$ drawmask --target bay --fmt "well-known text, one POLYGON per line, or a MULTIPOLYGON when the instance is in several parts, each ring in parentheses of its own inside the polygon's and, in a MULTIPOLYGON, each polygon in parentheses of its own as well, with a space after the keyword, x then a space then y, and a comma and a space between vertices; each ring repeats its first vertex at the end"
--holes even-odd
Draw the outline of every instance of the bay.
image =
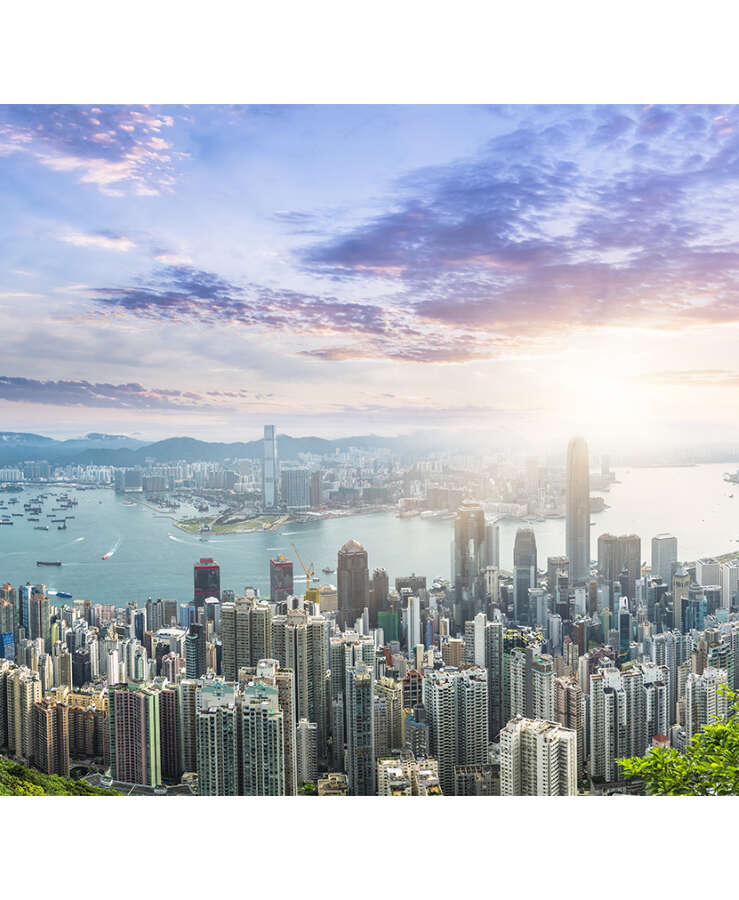
MULTIPOLYGON (((15 517, 13 526, 0 526, 0 581, 44 583, 51 589, 69 592, 76 598, 89 597, 95 602, 123 605, 128 601, 144 602, 148 596, 190 601, 193 593, 193 564, 201 557, 213 557, 221 566, 221 586, 239 592, 247 585, 269 592, 269 558, 282 555, 294 562, 297 591, 306 583, 291 544, 295 544, 306 563, 313 562, 322 583, 335 583, 335 574, 323 575, 322 567, 337 568, 337 551, 349 538, 357 538, 368 550, 370 568, 385 567, 392 578, 413 573, 434 577, 450 578, 453 521, 419 518, 399 519, 391 512, 328 519, 313 523, 283 526, 280 534, 267 532, 213 536, 207 543, 177 530, 169 519, 155 517, 154 511, 139 502, 129 507, 111 489, 69 493, 79 501, 66 531, 35 531, 27 520, 15 517), (62 560, 62 567, 36 567, 36 560, 62 560)), ((739 487, 723 482, 723 473, 736 464, 713 464, 688 467, 615 469, 618 481, 604 496, 609 508, 591 517, 591 556, 595 558, 599 533, 638 533, 642 539, 642 559, 649 563, 651 537, 663 531, 677 536, 679 559, 687 560, 739 550, 739 487)), ((534 527, 540 568, 545 568, 547 556, 565 553, 565 519, 528 522, 501 519, 501 566, 510 570, 516 529, 524 525, 534 527)), ((19 504, 9 504, 7 511, 22 511, 23 502, 42 491, 60 492, 60 488, 35 486, 18 494, 4 494, 2 498, 19 497, 19 504)), ((51 498, 44 511, 51 511, 51 498)))

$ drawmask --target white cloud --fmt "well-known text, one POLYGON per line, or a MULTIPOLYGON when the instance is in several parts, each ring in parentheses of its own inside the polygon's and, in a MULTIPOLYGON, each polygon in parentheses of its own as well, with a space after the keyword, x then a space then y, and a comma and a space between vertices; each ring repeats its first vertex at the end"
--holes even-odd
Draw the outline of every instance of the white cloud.
POLYGON ((120 252, 126 252, 136 246, 134 242, 127 238, 122 236, 117 237, 100 234, 91 234, 79 232, 69 232, 60 236, 59 240, 73 245, 79 247, 94 247, 100 249, 112 250, 120 252))
POLYGON ((156 261, 166 265, 174 266, 179 265, 188 265, 192 263, 192 259, 188 255, 170 254, 165 253, 155 256, 156 261))

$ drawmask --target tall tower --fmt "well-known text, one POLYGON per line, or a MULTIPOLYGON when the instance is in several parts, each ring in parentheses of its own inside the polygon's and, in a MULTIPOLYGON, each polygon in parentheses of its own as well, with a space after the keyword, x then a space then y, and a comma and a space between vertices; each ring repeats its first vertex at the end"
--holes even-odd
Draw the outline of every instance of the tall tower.
POLYGON ((529 590, 536 587, 537 569, 537 551, 534 531, 530 528, 519 528, 515 536, 513 557, 514 571, 514 618, 518 623, 533 625, 536 617, 530 615, 529 604, 529 590))
POLYGON ((220 565, 211 558, 201 558, 198 563, 194 563, 194 600, 196 607, 201 607, 207 598, 214 597, 219 600, 221 599, 220 584, 220 565))
POLYGON ((375 761, 374 690, 374 680, 372 670, 363 661, 356 665, 348 668, 346 680, 348 693, 347 702, 347 764, 350 792, 356 796, 373 796, 375 792, 375 780, 376 776, 375 761))
POLYGON ((240 705, 241 759, 242 763, 241 776, 243 794, 247 796, 285 796, 285 768, 283 712, 279 704, 279 691, 277 687, 261 681, 251 682, 244 690, 240 705))
POLYGON ((277 469, 278 465, 277 450, 277 445, 274 425, 265 425, 264 430, 264 445, 262 491, 262 499, 264 511, 276 508, 277 504, 277 469))
MULTIPOLYGON (((276 559, 270 559, 270 600, 274 603, 280 603, 286 600, 288 596, 292 595, 294 591, 293 570, 293 562, 280 557, 276 559)), ((309 589, 311 585, 307 583, 306 588, 309 589)))
POLYGON ((358 541, 351 539, 338 551, 337 579, 339 622, 344 628, 353 627, 355 620, 362 615, 364 609, 369 607, 369 580, 368 553, 358 541))
POLYGON ((566 536, 566 552, 569 562, 569 575, 571 584, 579 584, 586 581, 589 574, 590 553, 589 458, 587 445, 583 437, 575 437, 569 441, 567 456, 566 536))
POLYGON ((161 759, 159 691, 132 682, 128 684, 118 684, 109 688, 109 714, 111 771, 114 778, 121 781, 154 786, 161 784, 161 759))
POLYGON ((476 503, 463 503, 457 510, 454 526, 454 536, 452 560, 453 566, 452 577, 455 588, 456 601, 458 605, 457 624, 461 626, 463 622, 473 618, 475 613, 483 608, 485 589, 483 571, 490 563, 489 554, 494 553, 495 533, 493 528, 487 532, 483 507, 476 503))
POLYGON ((677 563, 677 538, 673 535, 662 533, 652 538, 651 568, 653 577, 661 577, 665 584, 670 585, 673 572, 673 564, 677 563))

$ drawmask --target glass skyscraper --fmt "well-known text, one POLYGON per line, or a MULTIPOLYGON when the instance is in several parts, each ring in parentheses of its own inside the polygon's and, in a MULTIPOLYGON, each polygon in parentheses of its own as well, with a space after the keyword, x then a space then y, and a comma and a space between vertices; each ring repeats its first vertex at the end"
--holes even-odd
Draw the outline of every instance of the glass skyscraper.
POLYGON ((589 460, 587 442, 581 437, 575 437, 569 441, 567 456, 566 536, 566 551, 569 562, 569 574, 570 584, 584 583, 589 576, 590 560, 590 515, 589 460))

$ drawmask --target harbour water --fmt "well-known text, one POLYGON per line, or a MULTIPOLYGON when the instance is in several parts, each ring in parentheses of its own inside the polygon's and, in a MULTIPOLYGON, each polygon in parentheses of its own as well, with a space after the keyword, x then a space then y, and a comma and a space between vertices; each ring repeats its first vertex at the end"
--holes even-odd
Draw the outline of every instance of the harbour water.
MULTIPOLYGON (((296 578, 303 573, 290 543, 296 544, 306 564, 312 561, 322 582, 335 583, 335 575, 323 575, 322 567, 336 568, 337 550, 352 536, 368 549, 370 568, 385 567, 391 578, 412 573, 449 578, 453 521, 415 517, 399 520, 392 512, 328 519, 308 524, 283 526, 279 534, 269 532, 212 536, 207 543, 182 532, 140 502, 128 506, 110 490, 68 492, 79 501, 66 531, 36 531, 28 520, 14 517, 14 525, 0 528, 0 579, 17 585, 29 581, 99 602, 123 605, 129 600, 141 602, 150 596, 189 601, 192 597, 192 566, 201 557, 213 557, 221 566, 222 587, 240 592, 249 584, 265 591, 269 583, 269 558, 281 555, 293 560, 296 578), (36 560, 62 561, 62 567, 36 567, 36 560)), ((663 531, 677 535, 679 558, 686 560, 739 550, 739 486, 723 482, 723 472, 735 469, 737 464, 726 463, 691 467, 618 469, 617 481, 604 496, 609 508, 593 516, 591 555, 595 558, 599 533, 638 533, 642 539, 642 559, 649 562, 651 537, 663 531)), ((515 530, 525 524, 535 529, 540 569, 546 566, 546 556, 565 553, 564 518, 530 522, 501 520, 501 566, 510 569, 515 530)), ((29 498, 49 489, 36 486, 18 494, 2 494, 2 498, 18 497, 19 503, 6 509, 20 511, 29 498)))

